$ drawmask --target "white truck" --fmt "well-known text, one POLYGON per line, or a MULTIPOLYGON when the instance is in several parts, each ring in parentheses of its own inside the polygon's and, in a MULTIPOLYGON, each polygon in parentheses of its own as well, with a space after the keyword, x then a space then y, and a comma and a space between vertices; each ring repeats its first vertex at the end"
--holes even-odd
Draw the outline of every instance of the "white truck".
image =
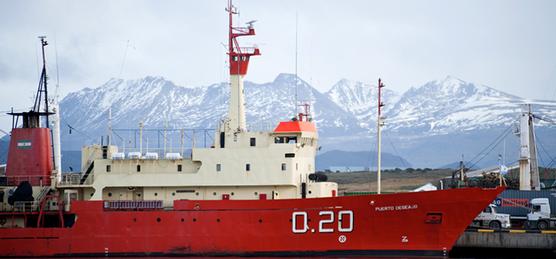
POLYGON ((510 218, 510 214, 496 213, 496 205, 492 204, 488 204, 490 205, 484 209, 473 221, 470 227, 487 228, 497 230, 509 228, 511 227, 510 218))
POLYGON ((530 211, 527 215, 527 228, 531 229, 535 229, 544 230, 556 228, 556 215, 552 215, 549 200, 548 198, 535 198, 530 200, 530 211))

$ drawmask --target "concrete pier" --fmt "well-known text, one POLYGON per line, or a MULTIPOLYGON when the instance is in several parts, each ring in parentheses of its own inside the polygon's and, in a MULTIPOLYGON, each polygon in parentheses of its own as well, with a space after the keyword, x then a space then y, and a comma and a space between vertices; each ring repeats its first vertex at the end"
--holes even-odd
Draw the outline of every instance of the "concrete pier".
POLYGON ((474 231, 467 231, 462 234, 456 243, 454 247, 459 248, 497 248, 532 249, 539 249, 556 251, 556 231, 537 231, 515 230, 498 231, 488 230, 476 230, 474 231))

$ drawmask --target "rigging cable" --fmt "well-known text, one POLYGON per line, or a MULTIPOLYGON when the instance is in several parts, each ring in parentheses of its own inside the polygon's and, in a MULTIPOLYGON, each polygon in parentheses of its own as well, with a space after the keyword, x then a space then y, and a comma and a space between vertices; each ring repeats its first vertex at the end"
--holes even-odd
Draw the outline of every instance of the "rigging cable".
MULTIPOLYGON (((535 137, 537 141, 536 141, 539 145, 544 153, 548 158, 550 162, 551 163, 547 165, 551 165, 552 161, 555 161, 556 156, 555 158, 554 158, 550 156, 550 154, 545 148, 540 140, 536 134, 535 137)), ((539 154, 540 156, 540 153, 539 154)))
POLYGON ((382 132, 385 133, 386 137, 386 138, 390 145, 394 151, 400 162, 402 166, 405 166, 407 168, 411 167, 410 166, 402 157, 397 150, 393 144, 393 143, 389 137, 388 133, 385 131, 382 132))
POLYGON ((468 163, 472 163, 472 165, 466 168, 472 168, 485 158, 488 154, 494 150, 506 136, 510 133, 513 126, 511 123, 510 126, 503 131, 495 140, 488 145, 470 160, 469 159, 468 163), (477 161, 473 162, 475 159, 479 159, 477 161))
POLYGON ((69 129, 69 134, 71 134, 73 130, 74 131, 86 137, 90 140, 95 140, 95 139, 86 133, 82 131, 75 128, 69 124, 66 124, 69 129))
POLYGON ((553 120, 548 118, 543 117, 536 115, 533 114, 532 117, 533 115, 533 119, 534 118, 547 122, 554 124, 556 124, 556 121, 553 120))
POLYGON ((295 26, 295 90, 294 109, 294 116, 297 116, 298 95, 298 14, 296 11, 295 26))

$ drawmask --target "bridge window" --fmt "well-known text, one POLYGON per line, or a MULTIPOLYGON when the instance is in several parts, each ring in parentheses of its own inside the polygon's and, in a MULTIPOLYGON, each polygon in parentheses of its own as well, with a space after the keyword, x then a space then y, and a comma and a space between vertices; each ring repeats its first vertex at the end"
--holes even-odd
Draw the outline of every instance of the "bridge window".
POLYGON ((250 171, 251 168, 249 163, 247 163, 245 169, 246 171, 250 171))
POLYGON ((111 172, 111 165, 106 165, 106 172, 111 172))
POLYGON ((141 165, 137 165, 136 171, 139 172, 141 171, 141 165))
POLYGON ((216 171, 219 172, 221 171, 221 164, 216 164, 216 171))
POLYGON ((297 137, 286 137, 286 142, 290 144, 297 143, 297 137))
POLYGON ((254 147, 255 145, 256 147, 256 138, 250 138, 250 146, 254 147))
POLYGON ((281 169, 282 171, 286 171, 286 163, 282 163, 281 165, 281 169))
POLYGON ((275 137, 275 143, 279 144, 286 143, 290 144, 297 143, 297 137, 295 136, 285 136, 283 137, 275 137))
POLYGON ((182 165, 180 164, 177 165, 177 170, 178 172, 182 172, 182 165))

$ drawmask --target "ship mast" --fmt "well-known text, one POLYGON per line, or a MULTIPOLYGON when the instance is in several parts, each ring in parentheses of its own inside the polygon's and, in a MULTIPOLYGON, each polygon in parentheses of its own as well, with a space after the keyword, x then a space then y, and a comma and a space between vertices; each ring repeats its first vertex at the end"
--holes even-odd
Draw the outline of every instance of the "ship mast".
POLYGON ((523 104, 520 122, 520 157, 519 161, 520 169, 520 190, 541 190, 540 185, 536 147, 533 122, 534 122, 533 117, 531 104, 523 104))
POLYGON ((381 109, 384 105, 381 100, 381 89, 385 86, 380 78, 378 80, 378 99, 377 126, 377 178, 377 194, 381 194, 381 127, 384 125, 382 116, 381 115, 381 109))
MULTIPOLYGON (((43 64, 41 75, 37 92, 33 108, 33 112, 40 113, 41 100, 44 92, 45 112, 49 114, 48 103, 48 98, 47 81, 46 66, 45 51, 45 47, 49 43, 45 40, 47 36, 40 36, 38 37, 41 41, 42 57, 42 66, 43 64)), ((46 122, 46 127, 48 128, 50 127, 49 122, 49 116, 45 116, 46 122)))
POLYGON ((230 130, 234 133, 246 131, 245 104, 243 79, 247 72, 249 60, 251 56, 260 55, 260 51, 257 47, 245 48, 240 47, 238 41, 238 37, 255 35, 255 31, 253 25, 254 21, 247 22, 247 27, 234 27, 233 22, 233 16, 239 13, 235 7, 234 7, 231 0, 229 0, 227 10, 229 17, 229 35, 228 50, 230 69, 230 86, 231 88, 228 115, 228 125, 227 130, 230 130))

